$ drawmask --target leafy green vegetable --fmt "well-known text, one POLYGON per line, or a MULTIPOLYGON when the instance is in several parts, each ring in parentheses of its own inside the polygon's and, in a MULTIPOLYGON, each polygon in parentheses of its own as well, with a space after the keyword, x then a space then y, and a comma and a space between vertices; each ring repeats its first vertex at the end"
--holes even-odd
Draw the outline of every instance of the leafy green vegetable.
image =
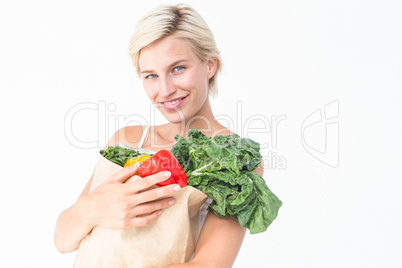
POLYGON ((126 162, 130 159, 142 155, 138 151, 118 146, 110 146, 105 150, 101 150, 100 153, 104 157, 112 162, 117 164, 123 167, 126 162))
POLYGON ((174 136, 177 142, 173 147, 171 151, 175 156, 185 170, 188 178, 188 185, 195 187, 206 194, 214 200, 209 207, 217 216, 224 217, 228 214, 238 221, 244 227, 250 229, 250 233, 253 234, 266 231, 267 227, 274 221, 282 204, 278 198, 267 186, 263 178, 252 171, 256 169, 260 163, 261 159, 260 148, 259 144, 250 139, 240 137, 236 134, 226 136, 222 135, 209 138, 196 129, 191 129, 188 134, 186 139, 178 135, 174 136))

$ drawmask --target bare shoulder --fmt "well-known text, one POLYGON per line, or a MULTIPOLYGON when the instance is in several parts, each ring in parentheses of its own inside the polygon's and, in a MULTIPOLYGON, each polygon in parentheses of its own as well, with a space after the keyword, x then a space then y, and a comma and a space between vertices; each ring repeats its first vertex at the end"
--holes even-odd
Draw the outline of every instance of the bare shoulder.
POLYGON ((138 145, 141 138, 142 134, 146 127, 146 126, 137 125, 135 126, 130 126, 124 127, 118 130, 112 137, 108 143, 106 147, 110 146, 114 146, 118 144, 118 143, 122 143, 134 148, 138 145))

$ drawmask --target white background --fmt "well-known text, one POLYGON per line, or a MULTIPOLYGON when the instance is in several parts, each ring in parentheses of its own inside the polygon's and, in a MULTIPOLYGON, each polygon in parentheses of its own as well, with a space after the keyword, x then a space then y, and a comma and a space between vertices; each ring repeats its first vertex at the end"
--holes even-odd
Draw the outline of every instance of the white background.
MULTIPOLYGON (((401 196, 402 178, 400 169, 402 97, 401 4, 397 1, 186 1, 199 11, 215 34, 225 67, 219 82, 220 94, 213 101, 214 114, 234 120, 236 132, 242 132, 249 117, 271 120, 272 116, 287 116, 277 124, 276 137, 262 129, 252 137, 263 144, 270 144, 263 151, 264 158, 271 162, 264 175, 268 185, 284 203, 278 217, 264 234, 247 235, 234 267, 401 267, 401 196), (310 155, 302 145, 301 128, 304 121, 311 113, 334 101, 339 103, 339 154, 339 166, 332 167, 310 155), (285 161, 285 165, 273 164, 276 160, 285 161), (277 158, 268 158, 274 152, 277 158)), ((156 5, 175 1, 2 1, 0 5, 1 153, 0 220, 1 267, 71 267, 76 253, 62 254, 57 252, 53 243, 53 233, 56 219, 60 212, 74 202, 92 173, 99 150, 111 131, 116 129, 115 118, 140 115, 150 123, 152 110, 128 56, 128 43, 138 19, 156 5), (76 140, 65 136, 65 119, 71 108, 84 103, 99 109, 80 111, 72 120, 69 131, 74 133, 76 140), (77 140, 96 143, 90 150, 77 145, 77 140), (112 109, 101 111, 103 103, 112 109)), ((317 148, 325 144, 325 123, 308 131, 310 145, 317 148)), ((264 127, 264 120, 251 120, 250 127, 264 127)), ((156 123, 163 121, 158 114, 156 123)))

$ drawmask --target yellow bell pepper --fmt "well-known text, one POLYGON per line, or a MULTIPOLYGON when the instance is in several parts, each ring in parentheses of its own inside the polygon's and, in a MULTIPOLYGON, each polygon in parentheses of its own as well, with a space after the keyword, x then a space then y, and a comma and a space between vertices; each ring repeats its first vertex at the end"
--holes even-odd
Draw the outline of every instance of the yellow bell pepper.
POLYGON ((131 166, 137 163, 138 162, 142 163, 146 161, 146 160, 152 156, 144 154, 134 158, 132 158, 128 160, 127 161, 124 165, 124 167, 131 166))

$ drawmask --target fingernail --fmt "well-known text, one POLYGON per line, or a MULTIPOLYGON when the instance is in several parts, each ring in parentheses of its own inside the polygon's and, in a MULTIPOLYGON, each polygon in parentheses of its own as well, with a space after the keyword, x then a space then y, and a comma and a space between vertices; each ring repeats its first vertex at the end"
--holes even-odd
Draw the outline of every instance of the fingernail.
POLYGON ((171 172, 165 172, 163 175, 168 178, 169 177, 171 176, 171 172))
POLYGON ((174 204, 176 202, 174 200, 170 200, 169 202, 168 200, 168 205, 170 206, 174 204))
POLYGON ((178 191, 182 188, 178 185, 175 185, 173 188, 174 191, 178 191))

